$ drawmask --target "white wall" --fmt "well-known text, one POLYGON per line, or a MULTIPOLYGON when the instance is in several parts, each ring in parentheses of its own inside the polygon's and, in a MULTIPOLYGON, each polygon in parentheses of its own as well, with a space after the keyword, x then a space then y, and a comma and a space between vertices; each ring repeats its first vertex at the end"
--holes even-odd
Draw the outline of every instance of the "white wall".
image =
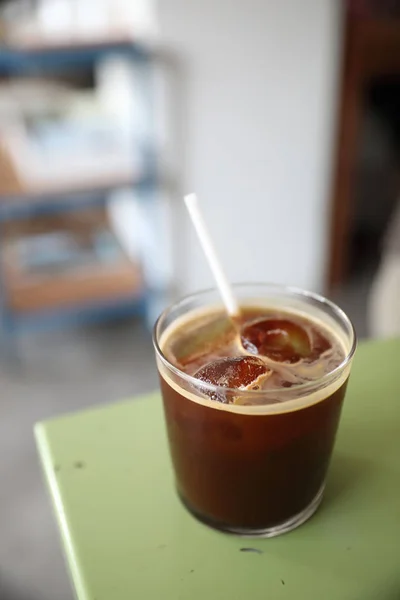
MULTIPOLYGON (((326 264, 328 207, 337 88, 337 67, 340 53, 341 21, 337 0, 160 0, 158 5, 161 42, 184 59, 187 71, 187 109, 181 117, 185 119, 184 160, 184 185, 187 191, 197 191, 230 278, 237 281, 262 280, 290 283, 318 290, 322 288, 326 264)), ((177 275, 184 291, 191 291, 212 284, 211 277, 189 223, 185 220, 184 232, 184 252, 180 252, 181 263, 177 275)))

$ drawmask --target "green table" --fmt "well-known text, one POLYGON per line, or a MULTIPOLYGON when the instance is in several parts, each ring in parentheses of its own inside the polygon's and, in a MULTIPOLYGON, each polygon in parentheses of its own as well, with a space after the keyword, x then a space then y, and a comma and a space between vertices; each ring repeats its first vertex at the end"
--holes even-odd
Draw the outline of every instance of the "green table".
POLYGON ((289 599, 298 600, 398 600, 400 596, 400 340, 362 344, 356 357, 325 499, 317 515, 296 531, 270 540, 252 540, 221 534, 198 523, 182 508, 174 492, 164 430, 161 402, 158 395, 51 420, 36 426, 36 437, 74 583, 80 600, 164 599, 169 600, 269 600, 289 599))

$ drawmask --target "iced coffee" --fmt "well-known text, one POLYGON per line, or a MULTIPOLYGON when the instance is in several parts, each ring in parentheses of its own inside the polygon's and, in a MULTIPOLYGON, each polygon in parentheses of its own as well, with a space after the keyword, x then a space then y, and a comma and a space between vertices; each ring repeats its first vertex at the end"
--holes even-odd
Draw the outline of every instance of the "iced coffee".
POLYGON ((155 341, 167 429, 178 494, 185 506, 201 520, 217 528, 237 533, 259 535, 276 535, 297 526, 313 514, 321 501, 340 416, 355 345, 354 331, 347 317, 333 304, 318 296, 284 288, 261 286, 238 286, 236 290, 240 301, 240 314, 235 318, 230 318, 211 292, 192 297, 165 312, 156 324, 155 341))

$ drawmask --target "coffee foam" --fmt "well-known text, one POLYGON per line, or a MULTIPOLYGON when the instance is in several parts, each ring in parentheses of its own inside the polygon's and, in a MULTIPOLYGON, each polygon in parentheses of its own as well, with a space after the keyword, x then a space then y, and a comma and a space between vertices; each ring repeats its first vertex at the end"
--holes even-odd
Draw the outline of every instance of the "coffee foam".
POLYGON ((322 388, 308 392, 306 390, 318 385, 318 381, 293 387, 288 391, 283 388, 276 390, 267 390, 256 392, 245 392, 250 395, 254 394, 267 396, 292 394, 298 390, 300 397, 271 404, 244 405, 226 404, 211 400, 205 396, 192 392, 178 383, 175 379, 180 379, 189 386, 193 384, 193 380, 185 373, 176 367, 171 365, 165 357, 164 351, 175 332, 189 323, 200 318, 205 318, 221 311, 224 307, 216 304, 205 309, 201 308, 195 309, 178 318, 168 326, 161 336, 159 344, 163 357, 157 356, 157 363, 160 374, 169 386, 181 395, 196 403, 210 408, 239 414, 252 415, 281 414, 302 409, 322 401, 338 390, 348 377, 350 372, 351 362, 347 360, 352 347, 352 340, 347 339, 344 333, 333 319, 323 311, 314 307, 312 316, 305 311, 300 309, 301 302, 298 307, 288 309, 284 302, 277 300, 264 303, 258 299, 246 300, 246 307, 256 307, 262 309, 277 310, 306 319, 316 326, 328 332, 341 345, 345 358, 341 365, 320 379, 326 382, 322 388), (304 387, 304 395, 300 392, 304 387))

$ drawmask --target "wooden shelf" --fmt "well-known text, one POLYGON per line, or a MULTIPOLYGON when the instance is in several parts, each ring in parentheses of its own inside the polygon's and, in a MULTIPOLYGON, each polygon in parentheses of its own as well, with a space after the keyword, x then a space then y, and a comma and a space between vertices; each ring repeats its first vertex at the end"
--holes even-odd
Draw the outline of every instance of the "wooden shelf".
POLYGON ((48 234, 57 231, 68 231, 79 236, 88 236, 93 229, 98 228, 107 228, 108 221, 104 207, 86 207, 79 211, 75 211, 68 213, 52 213, 30 218, 8 221, 3 224, 3 234, 6 247, 11 242, 26 237, 48 234))
POLYGON ((69 307, 74 305, 94 303, 126 297, 135 297, 140 295, 143 289, 143 283, 141 273, 139 268, 126 259, 110 265, 92 265, 76 267, 72 270, 60 273, 30 275, 7 268, 5 275, 7 283, 7 294, 8 306, 16 313, 26 313, 41 310, 50 310, 69 307))
POLYGON ((106 50, 121 47, 123 48, 136 43, 133 36, 122 32, 120 33, 116 32, 109 35, 71 36, 58 40, 47 38, 40 34, 34 35, 26 35, 22 38, 13 40, 5 46, 8 50, 38 52, 36 51, 56 52, 60 50, 77 51, 92 49, 99 49, 106 50))
POLYGON ((52 310, 82 304, 91 304, 129 296, 133 298, 142 292, 144 286, 140 267, 132 262, 119 250, 109 262, 95 252, 83 255, 82 259, 75 263, 60 265, 56 268, 49 265, 40 269, 28 270, 21 261, 21 255, 17 250, 19 241, 59 232, 75 242, 82 252, 88 252, 92 246, 95 233, 108 230, 107 218, 104 209, 88 209, 77 214, 47 216, 40 219, 25 220, 6 224, 4 229, 5 241, 2 259, 4 271, 4 277, 7 288, 7 306, 17 313, 23 313, 41 310, 52 310))
POLYGON ((83 181, 74 181, 58 182, 57 187, 49 186, 40 188, 28 189, 23 187, 5 188, 1 183, 0 190, 0 205, 5 202, 29 202, 33 203, 39 200, 48 200, 80 194, 105 194, 119 187, 132 187, 141 180, 138 176, 135 180, 132 176, 110 178, 99 175, 94 179, 90 179, 83 181))

